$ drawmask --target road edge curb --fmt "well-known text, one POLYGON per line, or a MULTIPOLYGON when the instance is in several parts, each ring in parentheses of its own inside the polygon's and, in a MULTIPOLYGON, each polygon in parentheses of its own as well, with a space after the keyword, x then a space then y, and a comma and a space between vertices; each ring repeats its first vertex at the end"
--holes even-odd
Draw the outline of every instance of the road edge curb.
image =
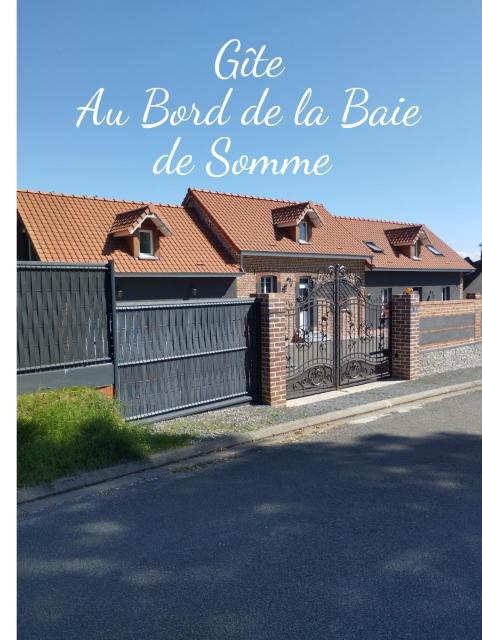
POLYGON ((257 430, 185 447, 178 448, 155 454, 142 461, 122 464, 57 480, 47 485, 41 485, 17 490, 17 506, 57 495, 81 489, 142 472, 225 450, 256 443, 270 438, 285 435, 289 433, 325 425, 376 411, 414 402, 467 390, 482 389, 482 379, 473 381, 445 386, 438 388, 359 405, 345 409, 330 412, 266 427, 257 430))

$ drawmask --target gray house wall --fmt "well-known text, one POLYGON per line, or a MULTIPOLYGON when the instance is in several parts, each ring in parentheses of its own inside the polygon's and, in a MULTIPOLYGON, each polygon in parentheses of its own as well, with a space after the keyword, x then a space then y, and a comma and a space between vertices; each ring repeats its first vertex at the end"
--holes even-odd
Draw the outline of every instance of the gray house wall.
POLYGON ((450 286, 450 299, 459 299, 460 272, 445 272, 401 271, 369 271, 365 273, 365 279, 366 293, 374 298, 381 296, 385 288, 392 288, 392 294, 402 294, 407 287, 422 287, 422 298, 424 301, 431 300, 442 300, 442 291, 443 287, 450 286))
POLYGON ((482 293, 482 271, 480 271, 475 278, 471 279, 470 283, 464 289, 464 295, 468 293, 482 293))
POLYGON ((236 296, 236 278, 226 277, 151 277, 120 277, 116 274, 116 299, 120 301, 171 300, 186 300, 202 298, 230 298, 236 296))

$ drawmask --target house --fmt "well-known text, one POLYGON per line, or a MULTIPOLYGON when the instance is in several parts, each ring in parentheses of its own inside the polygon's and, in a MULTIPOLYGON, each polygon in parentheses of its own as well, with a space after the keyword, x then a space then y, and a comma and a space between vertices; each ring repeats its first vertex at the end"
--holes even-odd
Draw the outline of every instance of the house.
POLYGON ((418 290, 422 300, 446 300, 462 298, 462 279, 465 272, 472 270, 460 256, 423 224, 352 218, 331 215, 323 205, 307 202, 290 202, 189 189, 183 204, 194 210, 224 243, 226 248, 240 264, 245 275, 237 281, 238 295, 247 295, 261 291, 292 292, 296 295, 330 264, 336 262, 359 274, 369 297, 387 301, 394 293, 402 293, 408 286, 418 290))
POLYGON ((337 263, 342 264, 359 275, 363 283, 366 262, 370 256, 370 250, 358 240, 333 216, 322 205, 309 202, 296 202, 193 189, 189 189, 182 205, 194 211, 222 242, 227 251, 239 263, 244 275, 237 280, 237 296, 247 296, 261 292, 278 292, 294 298, 304 289, 308 288, 311 282, 330 265, 337 263))
POLYGON ((482 243, 481 246, 481 256, 478 261, 474 261, 467 257, 466 261, 476 270, 472 272, 465 275, 464 280, 464 295, 471 294, 482 294, 482 243))
POLYGON ((462 297, 463 274, 474 269, 425 225, 334 216, 323 205, 308 201, 289 201, 193 189, 189 189, 181 206, 26 191, 18 192, 19 258, 61 262, 104 262, 114 258, 116 269, 116 294, 118 299, 135 300, 246 297, 259 292, 279 292, 292 299, 305 293, 317 277, 337 262, 359 276, 368 296, 385 300, 409 287, 419 290, 422 300, 448 300, 462 297))
POLYGON ((20 190, 18 194, 18 259, 49 261, 53 262, 104 263, 112 258, 115 262, 117 300, 181 299, 235 297, 236 279, 242 274, 237 263, 228 254, 217 239, 184 207, 180 206, 48 193, 20 190))
POLYGON ((419 292, 421 300, 451 300, 463 298, 463 274, 473 270, 455 251, 423 224, 418 224, 337 216, 341 224, 354 236, 369 248, 371 254, 366 266, 365 281, 366 293, 373 299, 388 301, 392 295, 402 293, 408 286, 419 292))

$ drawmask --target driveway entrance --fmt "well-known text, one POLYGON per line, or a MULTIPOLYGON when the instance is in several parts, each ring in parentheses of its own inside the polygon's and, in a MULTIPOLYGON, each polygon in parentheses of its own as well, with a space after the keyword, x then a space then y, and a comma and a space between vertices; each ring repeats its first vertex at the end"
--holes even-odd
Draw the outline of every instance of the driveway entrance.
POLYGON ((390 303, 368 300, 364 294, 361 281, 358 275, 349 273, 341 264, 329 268, 315 280, 306 278, 300 280, 300 292, 296 300, 287 304, 286 368, 287 374, 287 397, 292 398, 390 376, 391 370, 390 345, 390 303))

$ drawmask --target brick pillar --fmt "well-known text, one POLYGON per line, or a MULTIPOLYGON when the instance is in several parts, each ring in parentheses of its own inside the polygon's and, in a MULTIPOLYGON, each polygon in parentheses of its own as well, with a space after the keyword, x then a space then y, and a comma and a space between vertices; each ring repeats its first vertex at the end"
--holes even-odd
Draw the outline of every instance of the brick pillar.
POLYGON ((420 315, 419 308, 420 302, 418 294, 397 294, 392 297, 391 343, 392 353, 392 372, 393 376, 408 380, 417 378, 420 373, 420 315))
POLYGON ((257 294, 260 306, 261 378, 261 399, 263 403, 273 406, 284 406, 286 402, 286 358, 285 349, 286 327, 286 297, 274 294, 257 294))

